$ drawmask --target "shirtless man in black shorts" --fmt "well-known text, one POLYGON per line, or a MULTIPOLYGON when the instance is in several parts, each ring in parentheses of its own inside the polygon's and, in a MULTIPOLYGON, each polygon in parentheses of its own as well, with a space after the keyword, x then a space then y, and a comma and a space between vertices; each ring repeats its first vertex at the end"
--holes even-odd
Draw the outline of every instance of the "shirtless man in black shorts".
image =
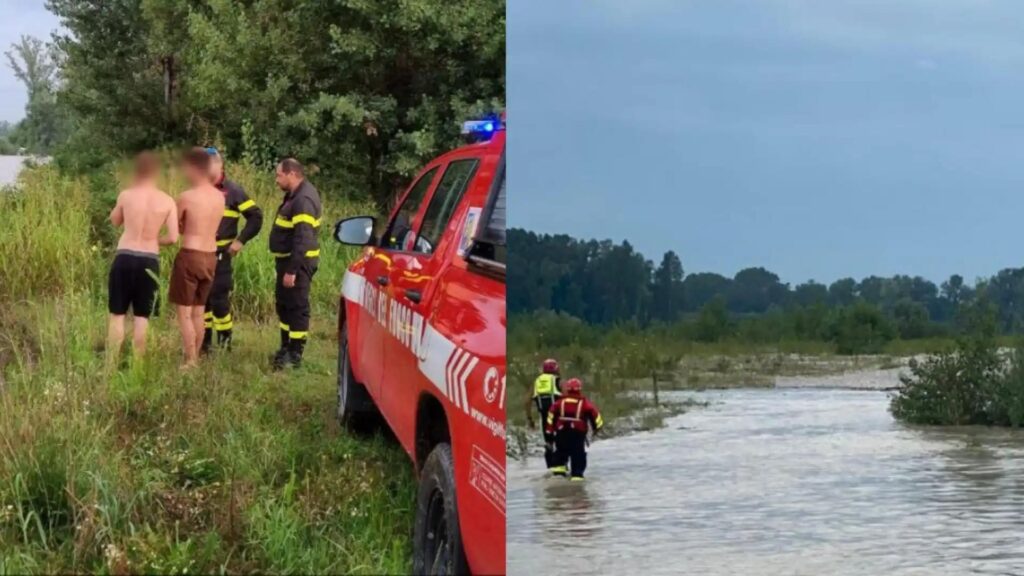
POLYGON ((143 152, 135 158, 133 185, 119 194, 116 205, 110 215, 111 222, 118 227, 123 226, 124 230, 119 240, 116 255, 109 274, 109 295, 108 354, 115 359, 119 354, 125 333, 124 322, 126 313, 130 307, 134 316, 133 350, 136 356, 141 356, 145 351, 148 320, 153 311, 158 287, 159 267, 159 246, 177 243, 179 233, 178 215, 174 200, 155 186, 160 169, 160 158, 153 153, 143 152), (161 228, 166 228, 166 234, 160 235, 161 228))

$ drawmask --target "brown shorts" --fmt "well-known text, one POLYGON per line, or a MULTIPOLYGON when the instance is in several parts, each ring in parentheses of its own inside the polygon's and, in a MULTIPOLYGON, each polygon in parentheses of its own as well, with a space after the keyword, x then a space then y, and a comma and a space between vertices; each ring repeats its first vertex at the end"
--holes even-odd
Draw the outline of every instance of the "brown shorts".
POLYGON ((204 306, 213 284, 217 261, 216 252, 204 252, 186 248, 181 248, 175 259, 171 276, 169 292, 169 299, 171 303, 183 306, 204 306))

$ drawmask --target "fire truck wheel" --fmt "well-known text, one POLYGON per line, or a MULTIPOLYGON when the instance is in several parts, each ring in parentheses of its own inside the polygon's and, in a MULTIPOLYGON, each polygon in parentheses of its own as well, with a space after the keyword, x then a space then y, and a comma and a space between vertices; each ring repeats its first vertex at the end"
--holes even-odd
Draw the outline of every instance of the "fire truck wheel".
POLYGON ((356 381, 352 370, 349 352, 347 328, 347 324, 342 326, 339 348, 338 361, 338 407, 337 414, 340 422, 350 430, 363 433, 371 431, 377 422, 376 418, 377 412, 372 399, 363 384, 356 381))
POLYGON ((450 444, 442 443, 436 446, 427 458, 423 468, 418 489, 413 558, 413 574, 468 574, 468 568, 463 547, 459 524, 453 463, 450 444))

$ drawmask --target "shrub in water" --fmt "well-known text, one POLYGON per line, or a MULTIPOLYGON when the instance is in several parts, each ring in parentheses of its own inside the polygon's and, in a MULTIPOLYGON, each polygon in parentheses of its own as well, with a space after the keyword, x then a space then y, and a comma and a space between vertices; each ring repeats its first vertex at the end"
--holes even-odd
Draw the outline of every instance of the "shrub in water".
POLYGON ((989 419, 992 424, 1016 427, 1020 427, 1024 422, 1024 344, 1020 344, 1010 355, 1007 368, 1004 374, 996 380, 991 389, 992 396, 988 406, 989 419))
POLYGON ((901 375, 902 387, 892 399, 891 410, 894 416, 910 423, 959 425, 992 423, 992 414, 1003 411, 998 406, 998 391, 1006 379, 1003 360, 999 356, 997 345, 991 335, 983 333, 960 339, 955 349, 942 352, 922 362, 911 360, 909 374, 901 375))

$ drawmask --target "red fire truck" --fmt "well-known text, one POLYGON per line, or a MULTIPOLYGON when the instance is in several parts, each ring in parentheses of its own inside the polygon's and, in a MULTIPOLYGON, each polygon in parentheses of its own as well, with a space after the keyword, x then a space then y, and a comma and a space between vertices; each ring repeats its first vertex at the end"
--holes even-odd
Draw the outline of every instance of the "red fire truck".
POLYGON ((339 310, 339 418, 353 428, 381 415, 413 461, 419 475, 414 536, 414 573, 449 574, 459 573, 496 574, 505 572, 505 380, 506 376, 505 221, 505 117, 466 123, 462 131, 477 141, 440 156, 428 164, 414 180, 386 222, 365 215, 340 221, 335 228, 335 238, 344 244, 365 246, 364 253, 345 273, 339 310))

